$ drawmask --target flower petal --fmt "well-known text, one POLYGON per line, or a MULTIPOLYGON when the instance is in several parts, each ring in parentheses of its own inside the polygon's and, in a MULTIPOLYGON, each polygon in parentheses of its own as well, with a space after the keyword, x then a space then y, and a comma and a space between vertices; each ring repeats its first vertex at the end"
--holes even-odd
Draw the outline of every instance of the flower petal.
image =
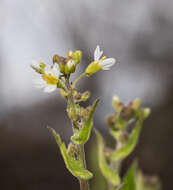
POLYGON ((50 65, 46 65, 45 69, 44 70, 45 74, 47 74, 47 75, 52 73, 52 69, 50 65))
POLYGON ((59 78, 60 73, 59 69, 59 65, 57 64, 55 64, 51 67, 50 65, 46 65, 44 72, 45 70, 45 74, 49 75, 47 74, 49 74, 58 78, 59 78))
POLYGON ((99 48, 98 44, 94 52, 94 61, 98 61, 102 55, 103 53, 103 51, 100 51, 100 46, 99 48))
POLYGON ((48 85, 44 88, 44 92, 49 93, 54 91, 55 89, 56 91, 57 86, 55 85, 48 85))
POLYGON ((39 65, 40 63, 35 60, 32 60, 31 63, 31 67, 37 68, 41 67, 39 65))
POLYGON ((46 86, 46 82, 41 78, 35 78, 33 81, 34 86, 37 88, 44 88, 46 86))
POLYGON ((100 62, 99 65, 101 66, 103 70, 109 70, 111 66, 113 66, 115 64, 116 60, 113 58, 110 58, 106 59, 100 62))
POLYGON ((52 68, 51 74, 56 77, 59 78, 60 73, 59 66, 58 64, 54 64, 52 68))

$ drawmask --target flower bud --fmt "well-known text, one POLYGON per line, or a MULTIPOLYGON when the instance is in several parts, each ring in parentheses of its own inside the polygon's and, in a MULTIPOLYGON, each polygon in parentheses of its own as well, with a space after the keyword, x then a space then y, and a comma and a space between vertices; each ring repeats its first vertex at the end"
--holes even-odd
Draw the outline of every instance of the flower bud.
POLYGON ((119 97, 118 96, 114 96, 112 102, 113 108, 114 108, 116 112, 120 113, 124 106, 123 105, 120 101, 119 97))
POLYGON ((75 65, 79 64, 79 63, 81 60, 82 56, 82 52, 79 50, 78 50, 74 52, 73 51, 69 51, 67 54, 67 58, 68 58, 72 59, 75 63, 75 65))
POLYGON ((115 124, 115 119, 114 115, 110 115, 109 116, 108 115, 106 119, 107 125, 111 128, 113 128, 115 124))
POLYGON ((150 108, 145 108, 144 110, 143 108, 144 119, 146 119, 149 115, 151 112, 150 108))
POLYGON ((56 53, 53 57, 53 63, 59 63, 60 61, 60 55, 59 57, 56 53))
POLYGON ((37 73, 42 74, 44 73, 44 70, 46 66, 43 62, 38 63, 38 62, 33 60, 31 66, 37 73))
POLYGON ((80 116, 83 118, 87 118, 88 116, 88 110, 83 107, 80 107, 80 116))
POLYGON ((65 63, 66 59, 63 57, 56 54, 53 56, 53 62, 54 64, 58 64, 59 65, 59 69, 61 73, 64 73, 65 67, 65 63))
POLYGON ((69 107, 67 111, 68 113, 68 115, 72 121, 76 121, 77 120, 77 116, 75 111, 74 108, 70 107, 69 107))
POLYGON ((78 51, 75 51, 73 55, 73 59, 75 63, 75 64, 79 64, 80 60, 81 62, 82 56, 82 52, 80 50, 76 50, 78 51))
POLYGON ((91 95, 89 91, 87 91, 83 93, 81 97, 81 101, 85 102, 90 96, 91 95))
POLYGON ((136 111, 140 108, 141 102, 139 99, 137 99, 133 101, 132 104, 132 108, 136 111))
POLYGON ((66 63, 65 68, 65 74, 68 74, 76 72, 75 71, 76 66, 74 61, 71 59, 66 63))

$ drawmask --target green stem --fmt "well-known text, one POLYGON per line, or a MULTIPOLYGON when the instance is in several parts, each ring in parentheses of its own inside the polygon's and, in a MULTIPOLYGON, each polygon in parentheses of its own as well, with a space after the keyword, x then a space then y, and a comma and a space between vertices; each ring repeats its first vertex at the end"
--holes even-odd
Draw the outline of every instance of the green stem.
MULTIPOLYGON (((82 160, 84 168, 86 168, 86 163, 85 156, 84 145, 78 145, 79 154, 82 160)), ((79 179, 80 185, 80 189, 83 190, 89 190, 89 184, 87 180, 85 180, 79 179)))
MULTIPOLYGON (((66 83, 65 83, 67 88, 70 92, 69 96, 68 97, 68 104, 70 104, 74 109, 74 113, 75 111, 75 106, 73 94, 73 89, 78 81, 85 75, 83 73, 73 84, 73 86, 70 85, 69 78, 66 79, 66 83)), ((85 169, 86 167, 86 163, 85 156, 84 145, 77 145, 77 150, 78 148, 79 155, 82 160, 82 162, 85 169)), ((79 179, 80 187, 81 190, 89 190, 89 185, 87 180, 79 179)), ((73 129, 78 125, 77 122, 73 121, 72 120, 73 129)))
POLYGON ((73 82, 72 87, 72 89, 74 89, 79 80, 83 78, 85 75, 85 73, 83 73, 73 82))

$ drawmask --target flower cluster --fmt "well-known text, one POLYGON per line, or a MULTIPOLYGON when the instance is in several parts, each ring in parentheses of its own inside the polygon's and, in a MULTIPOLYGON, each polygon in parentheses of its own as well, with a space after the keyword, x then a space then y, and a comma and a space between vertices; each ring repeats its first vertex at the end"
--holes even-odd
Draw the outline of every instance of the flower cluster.
MULTIPOLYGON (((79 64, 82 58, 82 53, 80 50, 74 51, 76 52, 70 51, 68 52, 66 57, 61 56, 57 55, 57 54, 53 56, 53 64, 51 65, 47 65, 43 63, 39 63, 36 61, 32 61, 31 67, 38 73, 39 73, 41 77, 38 77, 33 80, 34 84, 36 88, 43 88, 45 92, 50 93, 48 92, 52 92, 58 88, 62 88, 63 90, 63 86, 64 78, 69 78, 71 73, 74 73, 78 64, 79 64)), ((87 76, 88 77, 102 69, 103 70, 109 70, 111 66, 115 64, 116 60, 113 58, 106 58, 105 56, 101 58, 103 51, 101 51, 99 46, 97 46, 94 52, 94 61, 90 63, 87 67, 84 72, 79 79, 83 77, 83 76, 87 76)), ((77 80, 75 84, 77 83, 78 79, 77 80)))

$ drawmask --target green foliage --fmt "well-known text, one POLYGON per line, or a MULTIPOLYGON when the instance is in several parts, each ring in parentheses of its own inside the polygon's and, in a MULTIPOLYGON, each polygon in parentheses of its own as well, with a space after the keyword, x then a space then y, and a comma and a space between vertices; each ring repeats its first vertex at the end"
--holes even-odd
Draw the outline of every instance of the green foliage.
POLYGON ((136 173, 137 165, 135 161, 128 170, 127 173, 123 179, 123 183, 121 189, 119 190, 136 190, 136 180, 135 182, 136 173))
POLYGON ((125 158, 132 152, 136 145, 138 141, 139 135, 141 130, 143 119, 141 118, 137 121, 136 125, 131 134, 129 137, 129 138, 126 143, 123 147, 115 151, 110 158, 111 160, 116 161, 120 160, 121 158, 121 160, 125 158))
POLYGON ((104 153, 104 142, 102 137, 98 131, 96 129, 95 131, 96 135, 98 144, 98 160, 100 169, 104 177, 114 186, 118 186, 120 183, 120 179, 117 171, 116 171, 112 169, 111 169, 107 163, 104 153))
POLYGON ((55 130, 51 128, 49 128, 50 131, 55 138, 57 143, 58 144, 62 155, 66 166, 67 168, 72 174, 73 175, 78 178, 86 180, 87 180, 93 177, 92 173, 87 170, 83 167, 83 164, 81 158, 78 156, 76 160, 72 155, 68 154, 68 153, 67 149, 64 143, 62 142, 60 137, 59 134, 57 134, 55 130))
POLYGON ((91 131, 93 123, 93 115, 97 105, 99 101, 100 100, 96 100, 93 105, 91 110, 89 112, 87 120, 82 128, 79 133, 75 134, 73 134, 75 135, 71 137, 72 141, 76 144, 85 144, 88 140, 90 136, 91 131))

